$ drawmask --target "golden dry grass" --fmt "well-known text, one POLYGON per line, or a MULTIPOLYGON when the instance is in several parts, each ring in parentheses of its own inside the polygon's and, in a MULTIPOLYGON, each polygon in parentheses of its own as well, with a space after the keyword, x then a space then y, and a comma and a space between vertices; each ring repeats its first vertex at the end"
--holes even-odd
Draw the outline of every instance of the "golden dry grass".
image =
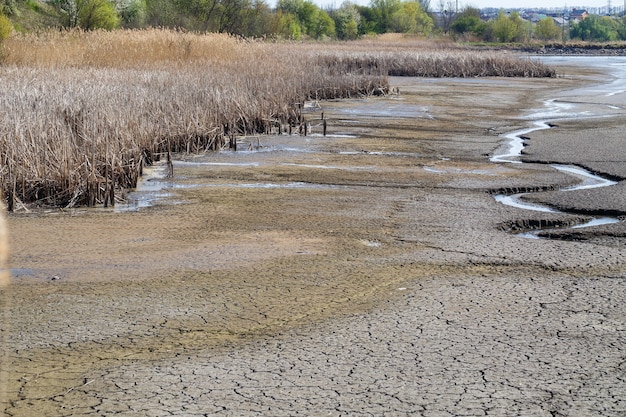
POLYGON ((135 186, 143 164, 166 152, 198 152, 221 147, 234 135, 269 132, 276 127, 303 123, 298 106, 309 98, 322 99, 384 93, 388 89, 387 74, 441 76, 512 75, 540 76, 540 71, 519 71, 527 62, 507 56, 470 52, 413 39, 385 40, 365 40, 353 43, 304 44, 251 41, 224 35, 212 34, 206 35, 158 29, 140 31, 48 32, 11 37, 3 45, 3 65, 0 69, 0 171, 2 185, 10 211, 28 204, 63 206, 113 204, 123 190, 135 186))
POLYGON ((4 44, 4 64, 45 68, 63 67, 132 68, 153 68, 162 64, 169 66, 176 64, 187 64, 191 61, 231 62, 240 58, 239 54, 250 52, 241 46, 261 43, 248 41, 222 34, 205 35, 161 29, 145 30, 109 31, 95 31, 85 32, 80 30, 64 31, 53 31, 25 34, 7 39, 4 44))

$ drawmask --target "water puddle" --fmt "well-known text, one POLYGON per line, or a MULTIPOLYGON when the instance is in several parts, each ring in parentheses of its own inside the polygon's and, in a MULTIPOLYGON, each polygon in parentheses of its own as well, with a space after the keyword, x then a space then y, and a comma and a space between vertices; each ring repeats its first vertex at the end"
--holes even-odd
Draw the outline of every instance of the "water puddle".
MULTIPOLYGON (((394 103, 364 100, 360 101, 358 106, 344 107, 330 105, 334 113, 342 114, 346 116, 357 116, 361 118, 412 118, 410 119, 421 118, 432 119, 433 117, 428 107, 417 104, 410 104, 406 102, 401 98, 397 98, 398 102, 394 103)), ((343 102, 349 102, 348 100, 343 102)))
POLYGON ((304 189, 302 188, 313 189, 338 188, 340 186, 303 182, 291 182, 287 183, 226 183, 204 184, 201 187, 215 187, 238 188, 248 188, 271 189, 304 189))
MULTIPOLYGON (((291 182, 283 183, 267 182, 245 183, 179 183, 180 177, 176 180, 167 178, 167 168, 164 164, 144 169, 144 176, 138 183, 137 187, 127 194, 126 202, 116 204, 113 210, 118 213, 132 212, 153 206, 168 198, 168 204, 172 203, 171 199, 173 195, 172 191, 178 189, 188 189, 200 187, 211 187, 273 189, 335 188, 339 186, 304 182, 291 182)), ((208 167, 221 166, 244 167, 257 167, 262 165, 258 162, 207 162, 173 161, 175 173, 177 167, 208 167)), ((346 169, 341 167, 318 165, 294 164, 285 163, 281 164, 305 167, 331 169, 346 169)))
POLYGON ((324 165, 309 164, 289 163, 282 163, 279 165, 285 166, 289 166, 305 168, 313 169, 330 170, 339 170, 351 172, 360 172, 358 171, 372 172, 381 168, 373 166, 346 166, 324 165))
POLYGON ((168 190, 174 187, 174 183, 167 178, 167 166, 164 164, 159 164, 144 168, 144 175, 138 182, 137 187, 127 194, 125 202, 115 204, 114 211, 118 213, 138 211, 138 210, 152 206, 157 202, 172 196, 168 190))

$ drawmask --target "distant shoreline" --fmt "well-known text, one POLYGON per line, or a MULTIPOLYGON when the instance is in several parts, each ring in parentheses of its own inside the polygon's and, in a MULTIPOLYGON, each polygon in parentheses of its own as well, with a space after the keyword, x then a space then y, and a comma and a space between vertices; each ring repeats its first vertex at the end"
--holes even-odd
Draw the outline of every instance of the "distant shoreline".
POLYGON ((573 43, 569 44, 557 43, 549 43, 547 44, 529 44, 525 45, 519 44, 495 45, 475 45, 469 47, 481 50, 508 51, 519 52, 528 54, 549 55, 575 55, 598 56, 626 56, 626 43, 573 43))
POLYGON ((513 49, 523 52, 545 55, 598 55, 621 56, 626 55, 626 44, 573 44, 571 45, 554 43, 556 44, 551 44, 531 46, 525 46, 513 49))

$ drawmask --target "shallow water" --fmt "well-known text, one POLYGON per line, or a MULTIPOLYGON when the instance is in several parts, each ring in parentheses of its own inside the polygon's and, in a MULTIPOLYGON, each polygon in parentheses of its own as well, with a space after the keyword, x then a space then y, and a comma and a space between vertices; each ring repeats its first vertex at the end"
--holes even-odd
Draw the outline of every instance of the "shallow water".
POLYGON ((119 213, 135 211, 152 206, 158 201, 160 201, 171 196, 171 194, 168 190, 176 186, 172 180, 167 179, 167 167, 163 164, 159 164, 151 167, 144 168, 144 176, 138 182, 137 187, 129 192, 126 197, 126 201, 122 203, 117 203, 113 209, 114 211, 119 213))

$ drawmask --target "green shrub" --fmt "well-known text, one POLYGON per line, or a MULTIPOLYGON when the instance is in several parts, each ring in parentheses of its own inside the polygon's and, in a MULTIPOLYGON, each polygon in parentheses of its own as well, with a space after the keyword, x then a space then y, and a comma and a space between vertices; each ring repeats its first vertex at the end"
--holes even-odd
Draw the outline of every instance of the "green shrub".
POLYGON ((113 4, 107 0, 92 0, 81 1, 77 1, 78 6, 78 26, 87 30, 102 29, 111 30, 117 28, 120 23, 120 18, 113 4))
POLYGON ((8 37, 9 37, 13 30, 13 26, 11 22, 7 17, 2 14, 0 14, 0 42, 8 37))

